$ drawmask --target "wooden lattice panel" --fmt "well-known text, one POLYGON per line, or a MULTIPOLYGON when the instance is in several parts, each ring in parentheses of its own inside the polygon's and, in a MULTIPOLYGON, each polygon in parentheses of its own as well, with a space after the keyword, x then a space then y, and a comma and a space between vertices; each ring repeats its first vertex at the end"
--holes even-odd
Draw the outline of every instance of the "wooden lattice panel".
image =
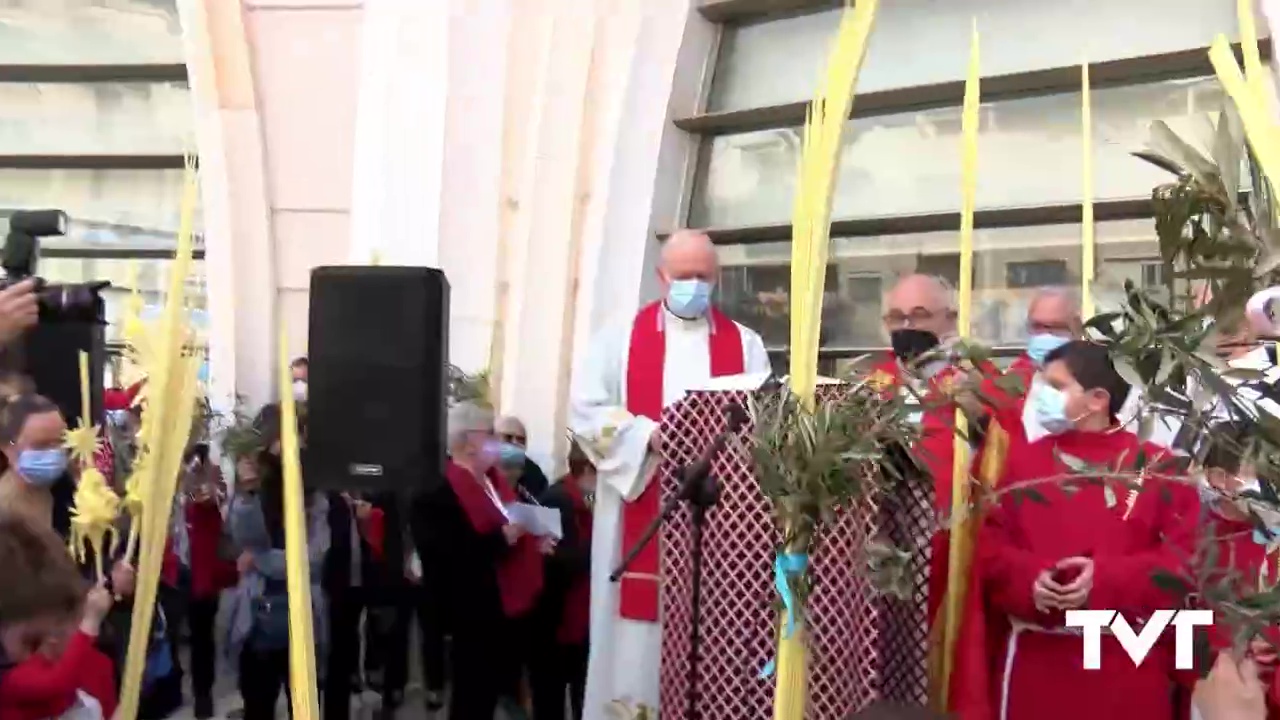
MULTIPOLYGON (((920 481, 889 498, 876 498, 840 515, 838 526, 822 536, 810 564, 814 587, 808 603, 810 720, 838 720, 880 698, 916 703, 925 701, 926 599, 930 527, 934 521, 930 484, 920 481), (917 591, 910 601, 893 600, 874 593, 861 573, 866 537, 879 533, 918 548, 912 564, 917 591)), ((763 720, 772 716, 773 678, 760 678, 760 671, 774 655, 779 603, 773 582, 773 561, 779 536, 768 503, 759 491, 746 458, 730 445, 713 467, 722 489, 719 505, 710 512, 705 528, 700 674, 701 720, 763 720)), ((661 534, 663 638, 661 676, 662 718, 672 720, 685 717, 691 601, 691 513, 681 508, 661 534)), ((669 461, 659 470, 664 501, 678 491, 678 467, 694 460, 725 426, 727 404, 747 400, 744 393, 694 393, 665 412, 662 420, 669 461)))

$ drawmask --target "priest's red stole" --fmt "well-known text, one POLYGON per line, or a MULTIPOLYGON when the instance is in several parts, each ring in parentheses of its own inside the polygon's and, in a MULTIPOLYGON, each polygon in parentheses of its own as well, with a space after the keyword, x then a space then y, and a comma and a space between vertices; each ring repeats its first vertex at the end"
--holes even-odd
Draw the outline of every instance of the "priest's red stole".
MULTIPOLYGON (((665 351, 665 315, 661 302, 644 307, 636 316, 630 338, 626 383, 626 406, 631 414, 659 421, 663 410, 665 351)), ((659 618, 659 545, 656 537, 641 552, 621 579, 620 613, 623 618, 640 621, 657 622, 659 618)), ((715 377, 739 374, 746 370, 741 336, 737 324, 713 306, 708 317, 710 328, 709 340, 710 376, 715 377)), ((650 523, 658 516, 661 504, 660 491, 657 480, 650 482, 636 501, 624 504, 622 523, 622 552, 634 546, 650 523)))

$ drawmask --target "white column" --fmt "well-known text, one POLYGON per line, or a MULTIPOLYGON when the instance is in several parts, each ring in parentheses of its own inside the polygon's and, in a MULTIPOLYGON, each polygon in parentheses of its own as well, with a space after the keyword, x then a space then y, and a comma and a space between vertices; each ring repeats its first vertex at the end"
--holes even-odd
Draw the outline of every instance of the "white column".
POLYGON ((572 335, 570 314, 576 280, 576 254, 581 230, 579 207, 586 189, 582 172, 590 151, 587 116, 593 108, 588 99, 588 82, 596 38, 596 12, 576 0, 547 0, 529 3, 531 16, 517 25, 523 33, 540 40, 532 49, 534 58, 545 57, 545 64, 533 80, 536 89, 529 113, 507 114, 508 123, 523 123, 527 136, 519 178, 518 215, 511 241, 506 270, 509 283, 501 382, 501 411, 519 416, 528 427, 532 454, 547 467, 554 466, 564 435, 563 425, 556 425, 557 412, 567 392, 567 374, 562 373, 572 335))
POLYGON ((446 104, 449 88, 449 32, 452 0, 365 0, 355 139, 355 154, 352 189, 350 261, 357 264, 370 263, 376 252, 382 264, 439 267, 438 237, 445 147, 446 104))
POLYGON ((512 0, 454 0, 451 5, 448 41, 448 81, 442 185, 439 213, 439 262, 451 285, 449 361, 470 373, 488 368, 496 310, 502 194, 504 110, 510 42, 512 35, 512 0))
POLYGON ((192 94, 200 168, 210 325, 211 393, 215 402, 227 404, 239 393, 255 406, 270 399, 275 355, 274 327, 275 271, 265 184, 261 127, 255 101, 249 52, 239 3, 205 0, 181 0, 178 6, 192 94))
POLYGON ((585 236, 572 361, 576 368, 586 352, 591 336, 611 321, 633 314, 641 304, 656 298, 656 233, 680 226, 698 141, 672 125, 674 117, 697 112, 710 63, 717 28, 697 14, 690 0, 622 0, 636 17, 628 21, 620 10, 606 31, 619 56, 630 55, 616 81, 622 89, 621 106, 605 123, 585 236))

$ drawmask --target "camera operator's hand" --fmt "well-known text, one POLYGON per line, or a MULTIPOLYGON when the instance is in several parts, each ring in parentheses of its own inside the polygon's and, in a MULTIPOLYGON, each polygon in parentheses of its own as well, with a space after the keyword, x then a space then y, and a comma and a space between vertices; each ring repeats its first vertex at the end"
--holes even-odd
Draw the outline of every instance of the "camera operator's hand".
POLYGON ((32 277, 0 290, 0 346, 6 345, 16 339, 25 331, 38 321, 38 300, 35 292, 36 282, 32 277))

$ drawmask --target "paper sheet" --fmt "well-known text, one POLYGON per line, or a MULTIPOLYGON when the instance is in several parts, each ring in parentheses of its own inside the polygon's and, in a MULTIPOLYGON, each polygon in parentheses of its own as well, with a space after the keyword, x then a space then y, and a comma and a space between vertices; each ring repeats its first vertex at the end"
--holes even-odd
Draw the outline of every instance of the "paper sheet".
POLYGON ((563 538, 563 533, 560 514, 556 509, 525 503, 512 503, 507 506, 507 512, 511 522, 517 523, 525 527, 530 534, 542 537, 551 537, 559 540, 563 538))

